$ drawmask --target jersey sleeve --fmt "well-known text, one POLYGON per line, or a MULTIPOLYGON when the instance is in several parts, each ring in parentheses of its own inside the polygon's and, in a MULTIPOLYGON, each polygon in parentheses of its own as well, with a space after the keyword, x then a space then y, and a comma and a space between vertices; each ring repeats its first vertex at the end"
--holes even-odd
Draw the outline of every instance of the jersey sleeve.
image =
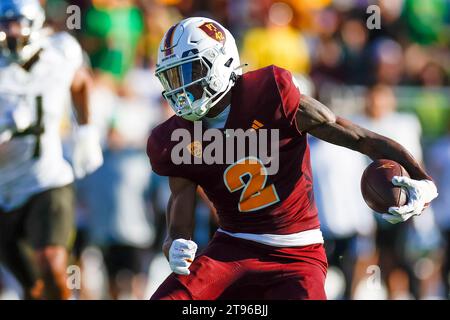
POLYGON ((167 133, 163 124, 153 129, 149 138, 147 142, 147 154, 149 158, 152 169, 155 173, 161 176, 183 176, 183 173, 179 171, 179 166, 172 163, 171 158, 171 151, 169 145, 170 138, 167 137, 167 133))
POLYGON ((302 132, 297 128, 296 115, 300 103, 301 95, 297 81, 295 79, 289 71, 278 67, 274 66, 274 75, 278 90, 281 101, 282 111, 283 115, 289 123, 290 127, 300 134, 302 132))

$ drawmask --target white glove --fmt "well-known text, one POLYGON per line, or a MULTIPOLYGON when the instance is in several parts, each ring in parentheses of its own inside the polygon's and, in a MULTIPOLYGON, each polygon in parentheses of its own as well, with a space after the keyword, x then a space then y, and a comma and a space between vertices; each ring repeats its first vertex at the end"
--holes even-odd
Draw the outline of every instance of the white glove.
POLYGON ((193 261, 197 250, 197 244, 190 240, 181 239, 177 239, 172 242, 169 252, 169 264, 172 271, 177 274, 184 275, 189 275, 190 273, 189 268, 193 261))
POLYGON ((433 181, 427 180, 415 180, 408 177, 400 176, 394 176, 392 180, 392 184, 405 188, 408 194, 408 203, 400 207, 389 207, 389 214, 383 214, 382 218, 393 224, 406 221, 413 216, 422 214, 421 213, 431 201, 438 196, 437 188, 433 181))
POLYGON ((92 126, 88 125, 82 125, 77 128, 74 138, 74 146, 72 158, 72 163, 75 175, 78 180, 98 169, 103 163, 103 156, 99 136, 96 129, 92 126))

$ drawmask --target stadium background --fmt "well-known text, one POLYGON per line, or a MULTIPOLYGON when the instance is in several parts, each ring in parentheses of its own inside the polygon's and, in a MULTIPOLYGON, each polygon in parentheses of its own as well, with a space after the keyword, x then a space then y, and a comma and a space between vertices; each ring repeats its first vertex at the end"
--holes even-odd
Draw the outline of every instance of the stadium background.
MULTIPOLYGON (((153 74, 158 43, 167 29, 183 17, 206 16, 218 20, 236 36, 241 53, 241 61, 248 63, 247 71, 273 64, 289 69, 299 81, 303 92, 315 96, 337 113, 397 140, 423 161, 438 184, 440 195, 432 207, 419 217, 400 225, 389 225, 379 220, 364 204, 359 191, 359 178, 369 159, 352 152, 311 139, 312 156, 316 193, 330 266, 326 288, 329 299, 447 299, 450 279, 450 103, 449 73, 450 67, 450 0, 291 0, 283 1, 261 0, 46 0, 47 21, 54 29, 67 30, 67 6, 76 5, 81 9, 81 28, 69 31, 78 38, 85 52, 85 62, 93 69, 92 120, 101 129, 105 163, 97 172, 77 183, 77 232, 69 274, 75 299, 147 299, 170 271, 160 250, 165 230, 164 212, 169 195, 167 180, 152 174, 145 152, 146 139, 151 128, 171 115, 171 110, 162 100, 160 86, 153 74), (377 5, 381 12, 380 29, 369 29, 367 23, 373 12, 367 13, 368 5, 377 5)), ((199 195, 195 241, 204 247, 215 227, 214 215, 209 204, 202 201, 199 195)), ((5 269, 0 269, 0 299, 16 299, 21 297, 20 289, 5 269)), ((69 131, 71 117, 69 113, 61 129, 63 135, 69 131)))

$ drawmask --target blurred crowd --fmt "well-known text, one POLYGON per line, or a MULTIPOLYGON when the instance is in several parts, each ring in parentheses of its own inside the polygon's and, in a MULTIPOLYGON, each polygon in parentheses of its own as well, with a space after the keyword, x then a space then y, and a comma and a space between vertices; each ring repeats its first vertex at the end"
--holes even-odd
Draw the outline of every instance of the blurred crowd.
MULTIPOLYGON (((74 297, 84 299, 147 299, 171 270, 160 252, 165 231, 165 210, 170 193, 167 179, 152 173, 145 151, 148 134, 154 126, 171 116, 172 112, 161 96, 162 88, 153 74, 158 44, 168 28, 185 16, 206 16, 219 21, 235 35, 243 62, 248 63, 247 71, 273 64, 289 69, 299 81, 302 92, 316 97, 336 112, 376 132, 389 136, 403 145, 426 166, 438 185, 440 196, 421 216, 399 225, 390 225, 380 220, 364 203, 359 188, 361 174, 370 160, 362 155, 313 139, 311 145, 316 197, 330 266, 326 286, 329 299, 448 299, 450 278, 450 45, 450 0, 444 0, 111 0, 46 0, 47 22, 59 30, 67 30, 68 6, 75 5, 81 8, 81 29, 68 30, 78 38, 85 52, 85 63, 93 69, 94 87, 91 99, 93 122, 101 131, 105 163, 98 171, 77 183, 77 231, 72 260, 81 270, 81 287, 74 289, 74 297)), ((195 240, 200 246, 205 246, 216 227, 214 210, 199 192, 195 240)), ((5 270, 0 269, 3 276, 0 297, 9 298, 20 297, 20 290, 5 270)))

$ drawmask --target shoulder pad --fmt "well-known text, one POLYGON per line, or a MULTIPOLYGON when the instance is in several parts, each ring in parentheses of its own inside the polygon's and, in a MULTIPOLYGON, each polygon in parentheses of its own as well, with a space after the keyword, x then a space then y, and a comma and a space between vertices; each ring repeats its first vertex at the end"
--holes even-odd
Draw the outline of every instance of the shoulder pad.
POLYGON ((80 68, 83 63, 83 55, 81 47, 77 40, 73 36, 66 32, 59 32, 50 36, 50 41, 51 45, 63 55, 67 61, 71 63, 74 67, 76 69, 80 68))

